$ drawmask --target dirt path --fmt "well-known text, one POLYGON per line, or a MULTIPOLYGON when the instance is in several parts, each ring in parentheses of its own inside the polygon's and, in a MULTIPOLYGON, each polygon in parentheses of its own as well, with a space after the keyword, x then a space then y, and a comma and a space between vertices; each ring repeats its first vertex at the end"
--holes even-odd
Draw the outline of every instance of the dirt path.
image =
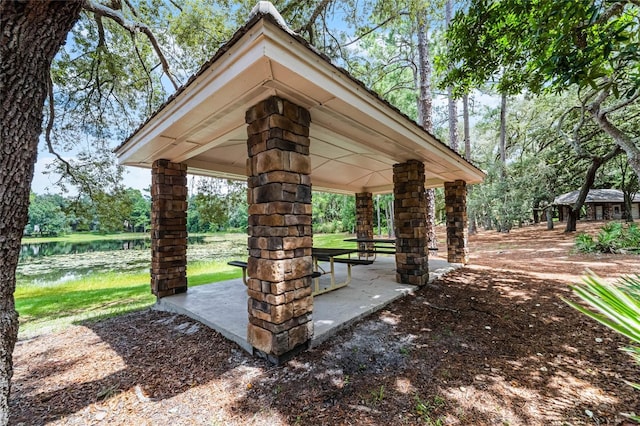
POLYGON ((92 324, 86 324, 19 343, 15 353, 15 373, 12 400, 12 424, 212 425, 360 425, 447 424, 474 425, 625 424, 621 412, 640 411, 640 392, 634 391, 622 380, 640 381, 640 368, 618 348, 628 342, 567 307, 559 297, 571 297, 566 283, 578 282, 587 267, 608 280, 627 273, 640 273, 640 256, 580 255, 572 253, 574 235, 563 235, 562 230, 546 231, 543 226, 517 229, 506 235, 486 231, 470 238, 471 264, 341 332, 336 338, 278 368, 252 358, 214 332, 186 318, 150 310, 92 324))

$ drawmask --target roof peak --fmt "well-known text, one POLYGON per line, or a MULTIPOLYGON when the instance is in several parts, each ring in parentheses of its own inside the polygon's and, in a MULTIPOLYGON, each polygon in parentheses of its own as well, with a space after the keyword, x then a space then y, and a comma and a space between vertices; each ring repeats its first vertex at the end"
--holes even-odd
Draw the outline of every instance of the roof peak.
POLYGON ((257 15, 263 16, 266 15, 271 15, 278 24, 279 25, 288 32, 293 33, 284 19, 275 7, 270 1, 259 1, 252 9, 249 15, 248 21, 250 21, 257 15))

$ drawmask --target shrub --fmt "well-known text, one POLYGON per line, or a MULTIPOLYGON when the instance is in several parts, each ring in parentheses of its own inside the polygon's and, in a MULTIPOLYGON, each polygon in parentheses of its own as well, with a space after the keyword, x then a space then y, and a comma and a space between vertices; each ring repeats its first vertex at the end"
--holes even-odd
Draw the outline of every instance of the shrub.
POLYGON ((583 233, 578 235, 577 235, 575 244, 578 251, 582 252, 589 253, 597 251, 595 242, 592 236, 587 234, 583 233))
MULTIPOLYGON (((595 275, 589 275, 583 279, 584 283, 581 285, 571 286, 572 290, 595 310, 589 309, 577 303, 563 299, 568 304, 582 313, 630 339, 635 345, 623 349, 633 357, 636 363, 640 364, 640 275, 624 277, 614 284, 605 283, 595 275)), ((631 383, 626 382, 640 391, 640 384, 631 383)), ((636 421, 640 421, 640 417, 634 414, 629 416, 636 421)))
POLYGON ((640 228, 634 223, 626 225, 619 222, 610 222, 602 227, 598 233, 596 239, 586 234, 579 234, 576 238, 575 244, 578 251, 585 252, 619 253, 625 251, 640 252, 640 228))

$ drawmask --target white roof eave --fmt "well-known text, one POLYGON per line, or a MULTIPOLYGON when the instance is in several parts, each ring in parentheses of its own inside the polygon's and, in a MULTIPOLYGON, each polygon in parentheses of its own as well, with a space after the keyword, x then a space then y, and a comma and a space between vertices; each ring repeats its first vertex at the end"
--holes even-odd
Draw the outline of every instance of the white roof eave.
MULTIPOLYGON (((120 147, 115 151, 121 164, 150 167, 152 162, 159 158, 188 163, 192 171, 215 176, 216 170, 206 170, 207 165, 196 157, 214 146, 222 144, 231 133, 237 138, 238 131, 244 124, 244 113, 249 107, 270 96, 277 95, 287 98, 310 110, 313 128, 319 131, 340 129, 345 142, 359 144, 397 162, 415 159, 428 163, 437 159, 438 165, 447 169, 447 179, 431 175, 430 186, 438 186, 438 182, 448 180, 450 175, 474 184, 483 181, 484 174, 406 117, 366 89, 277 24, 265 18, 259 20, 169 102, 165 105, 120 147)), ((353 188, 346 185, 331 184, 327 189, 348 192, 363 190, 382 192, 382 188, 353 188)), ((229 175, 230 167, 217 171, 220 175, 229 175)), ((236 167, 232 174, 237 177, 244 171, 236 167)), ((323 187, 321 177, 317 176, 318 188, 323 187)))

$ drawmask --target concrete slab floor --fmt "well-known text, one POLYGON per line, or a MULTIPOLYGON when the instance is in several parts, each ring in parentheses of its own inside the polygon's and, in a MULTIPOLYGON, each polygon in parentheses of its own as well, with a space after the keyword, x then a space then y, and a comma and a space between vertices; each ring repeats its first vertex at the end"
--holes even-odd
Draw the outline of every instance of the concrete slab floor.
MULTIPOLYGON (((317 346, 348 325, 382 308, 397 299, 413 292, 416 287, 395 282, 395 260, 393 256, 379 256, 372 265, 360 265, 352 267, 352 280, 348 286, 315 297, 313 314, 314 328, 314 336, 310 343, 311 347, 317 346)), ((212 328, 239 345, 251 354, 253 350, 247 339, 248 313, 248 299, 245 286, 241 279, 227 281, 188 288, 188 292, 160 299, 154 307, 159 310, 182 314, 198 321, 212 328)), ((449 264, 445 260, 432 256, 429 260, 429 280, 431 281, 463 265, 457 264, 449 264)), ((347 274, 346 265, 336 264, 336 280, 343 281, 347 274)), ((322 276, 320 285, 327 284, 329 276, 322 276)))

